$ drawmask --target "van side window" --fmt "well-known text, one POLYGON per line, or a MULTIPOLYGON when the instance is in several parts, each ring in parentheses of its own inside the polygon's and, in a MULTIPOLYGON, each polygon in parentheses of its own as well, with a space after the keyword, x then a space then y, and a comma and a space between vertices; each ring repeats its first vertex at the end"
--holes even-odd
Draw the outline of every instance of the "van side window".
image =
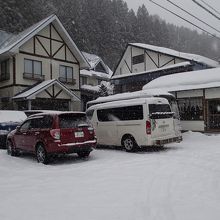
POLYGON ((129 106, 116 108, 106 109, 97 110, 97 114, 99 122, 100 121, 119 121, 136 120, 142 120, 143 118, 143 107, 142 105, 139 105, 135 106, 129 106))

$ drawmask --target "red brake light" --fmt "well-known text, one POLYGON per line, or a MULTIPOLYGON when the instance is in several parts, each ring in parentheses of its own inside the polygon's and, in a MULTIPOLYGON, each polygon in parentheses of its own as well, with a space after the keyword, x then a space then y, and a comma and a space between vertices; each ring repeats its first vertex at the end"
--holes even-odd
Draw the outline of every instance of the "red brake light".
POLYGON ((150 135, 151 133, 151 122, 150 121, 146 121, 146 134, 150 135))
POLYGON ((60 138, 60 129, 54 129, 50 130, 50 133, 53 138, 57 140, 61 139, 60 138))

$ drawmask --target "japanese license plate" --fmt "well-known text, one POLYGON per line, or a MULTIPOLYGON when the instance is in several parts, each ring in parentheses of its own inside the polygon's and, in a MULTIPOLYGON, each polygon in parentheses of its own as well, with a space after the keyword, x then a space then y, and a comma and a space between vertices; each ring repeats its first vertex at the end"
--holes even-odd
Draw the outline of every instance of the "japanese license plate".
POLYGON ((75 132, 74 134, 76 138, 83 137, 84 137, 84 132, 82 131, 78 131, 80 132, 75 132))

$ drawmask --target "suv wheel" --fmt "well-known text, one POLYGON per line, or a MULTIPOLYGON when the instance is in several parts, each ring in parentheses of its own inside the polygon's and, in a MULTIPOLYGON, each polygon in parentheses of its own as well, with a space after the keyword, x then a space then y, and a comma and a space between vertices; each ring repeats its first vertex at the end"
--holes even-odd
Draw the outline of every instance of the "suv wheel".
POLYGON ((85 158, 89 156, 90 152, 91 151, 81 151, 83 152, 79 152, 77 153, 80 158, 85 158))
POLYGON ((122 141, 122 143, 124 147, 127 152, 134 152, 137 148, 137 144, 134 138, 130 135, 126 136, 125 136, 122 141))
POLYGON ((48 158, 47 153, 43 145, 41 144, 39 145, 38 145, 36 149, 36 153, 37 161, 40 163, 47 164, 48 162, 48 158))
POLYGON ((10 140, 8 140, 7 143, 7 151, 8 155, 14 156, 18 156, 18 154, 14 147, 13 142, 10 140))

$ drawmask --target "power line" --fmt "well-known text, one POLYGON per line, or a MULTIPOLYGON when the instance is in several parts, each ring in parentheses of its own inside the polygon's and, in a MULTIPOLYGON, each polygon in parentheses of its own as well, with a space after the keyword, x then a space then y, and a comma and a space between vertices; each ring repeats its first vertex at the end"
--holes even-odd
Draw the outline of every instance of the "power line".
POLYGON ((208 9, 197 1, 195 0, 191 0, 198 5, 198 6, 202 8, 210 14, 219 20, 220 20, 220 17, 219 17, 208 9))
POLYGON ((220 12, 219 12, 209 4, 204 1, 205 0, 199 0, 202 2, 207 6, 217 13, 218 14, 220 15, 220 12))
POLYGON ((204 24, 211 28, 219 33, 220 33, 220 30, 219 30, 212 26, 207 23, 194 15, 189 12, 176 4, 169 0, 167 0, 168 2, 178 8, 191 16, 204 24))
POLYGON ((213 37, 218 39, 219 41, 220 39, 220 37, 217 36, 202 28, 190 21, 182 17, 174 12, 173 12, 170 10, 164 7, 157 3, 152 0, 148 0, 151 2, 161 8, 169 12, 174 15, 190 24, 206 33, 213 37))

